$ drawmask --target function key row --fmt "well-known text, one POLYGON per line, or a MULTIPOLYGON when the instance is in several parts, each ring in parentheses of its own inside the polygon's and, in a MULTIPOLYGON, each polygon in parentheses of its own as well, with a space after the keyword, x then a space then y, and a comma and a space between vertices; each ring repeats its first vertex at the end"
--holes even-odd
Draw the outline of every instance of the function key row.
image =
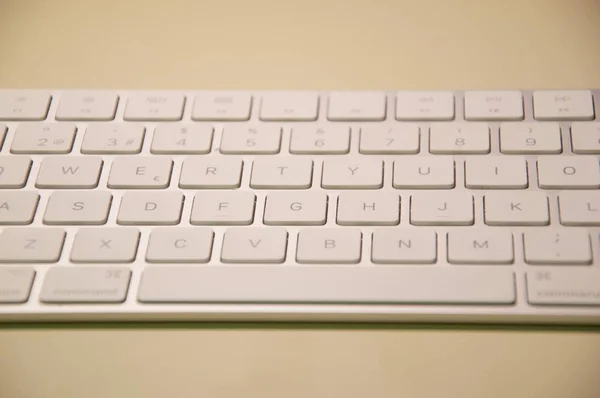
MULTIPOLYGON (((55 120, 93 120, 102 121, 115 120, 119 103, 123 103, 124 108, 123 119, 129 121, 178 121, 183 119, 186 106, 191 106, 191 120, 232 121, 246 121, 250 119, 253 107, 257 108, 259 119, 265 121, 315 121, 319 119, 319 110, 323 101, 327 120, 334 121, 381 121, 394 118, 398 120, 454 120, 457 116, 456 98, 452 92, 440 91, 414 91, 398 92, 393 99, 380 92, 336 92, 321 96, 313 92, 275 92, 254 96, 249 93, 227 92, 200 93, 188 99, 184 94, 169 92, 143 92, 133 93, 122 99, 114 93, 104 91, 72 92, 67 91, 59 97, 55 120), (388 101, 394 109, 395 115, 388 115, 388 101)), ((533 92, 533 117, 538 120, 592 120, 595 114, 593 93, 588 90, 544 90, 533 92)), ((467 91, 464 95, 464 118, 469 121, 486 120, 524 120, 526 107, 523 92, 514 90, 498 91, 467 91)), ((0 92, 0 120, 45 120, 49 112, 52 96, 49 92, 6 90, 0 92)))

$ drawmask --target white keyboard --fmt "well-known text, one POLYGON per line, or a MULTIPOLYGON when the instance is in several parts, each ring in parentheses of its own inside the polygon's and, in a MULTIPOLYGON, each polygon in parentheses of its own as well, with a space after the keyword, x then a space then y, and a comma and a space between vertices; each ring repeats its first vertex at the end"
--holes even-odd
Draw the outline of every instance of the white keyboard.
POLYGON ((0 90, 0 321, 186 321, 195 320, 431 322, 600 324, 600 90, 425 92, 354 92, 56 91, 0 90))

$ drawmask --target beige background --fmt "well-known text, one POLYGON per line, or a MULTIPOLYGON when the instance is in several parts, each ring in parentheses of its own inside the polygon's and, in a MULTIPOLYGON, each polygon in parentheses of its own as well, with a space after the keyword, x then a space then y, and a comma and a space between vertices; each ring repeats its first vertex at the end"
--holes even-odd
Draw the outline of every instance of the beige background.
MULTIPOLYGON (((0 0, 0 88, 322 88, 424 89, 600 87, 600 0, 500 1, 425 1, 225 0, 184 2, 172 0, 152 1, 52 1, 0 0)), ((232 397, 270 397, 545 398, 600 398, 600 332, 590 331, 398 327, 386 328, 283 327, 194 325, 185 328, 99 327, 0 328, 0 398, 232 397)))

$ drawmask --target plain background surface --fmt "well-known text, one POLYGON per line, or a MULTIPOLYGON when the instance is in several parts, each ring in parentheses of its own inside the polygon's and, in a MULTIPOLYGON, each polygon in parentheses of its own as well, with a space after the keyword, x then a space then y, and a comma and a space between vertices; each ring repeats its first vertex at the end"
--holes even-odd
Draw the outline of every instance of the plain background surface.
MULTIPOLYGON (((339 89, 600 88, 600 2, 595 0, 497 1, 342 1, 308 0, 122 1, 48 1, 0 0, 0 88, 38 88, 339 89)), ((297 326, 283 327, 194 325, 181 328, 113 327, 79 328, 74 327, 0 328, 0 398, 213 397, 226 398, 389 397, 404 398, 600 398, 600 334, 598 330, 578 331, 461 328, 379 327, 342 328, 297 326)))

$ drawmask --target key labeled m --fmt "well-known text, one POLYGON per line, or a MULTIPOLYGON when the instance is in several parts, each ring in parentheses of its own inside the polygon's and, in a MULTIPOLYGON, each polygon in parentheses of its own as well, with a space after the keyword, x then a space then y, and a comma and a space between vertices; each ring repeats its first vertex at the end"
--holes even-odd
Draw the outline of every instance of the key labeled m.
POLYGON ((477 240, 473 240, 473 248, 476 249, 483 249, 481 248, 489 249, 489 244, 487 240, 486 240, 482 242, 478 242, 477 240))

